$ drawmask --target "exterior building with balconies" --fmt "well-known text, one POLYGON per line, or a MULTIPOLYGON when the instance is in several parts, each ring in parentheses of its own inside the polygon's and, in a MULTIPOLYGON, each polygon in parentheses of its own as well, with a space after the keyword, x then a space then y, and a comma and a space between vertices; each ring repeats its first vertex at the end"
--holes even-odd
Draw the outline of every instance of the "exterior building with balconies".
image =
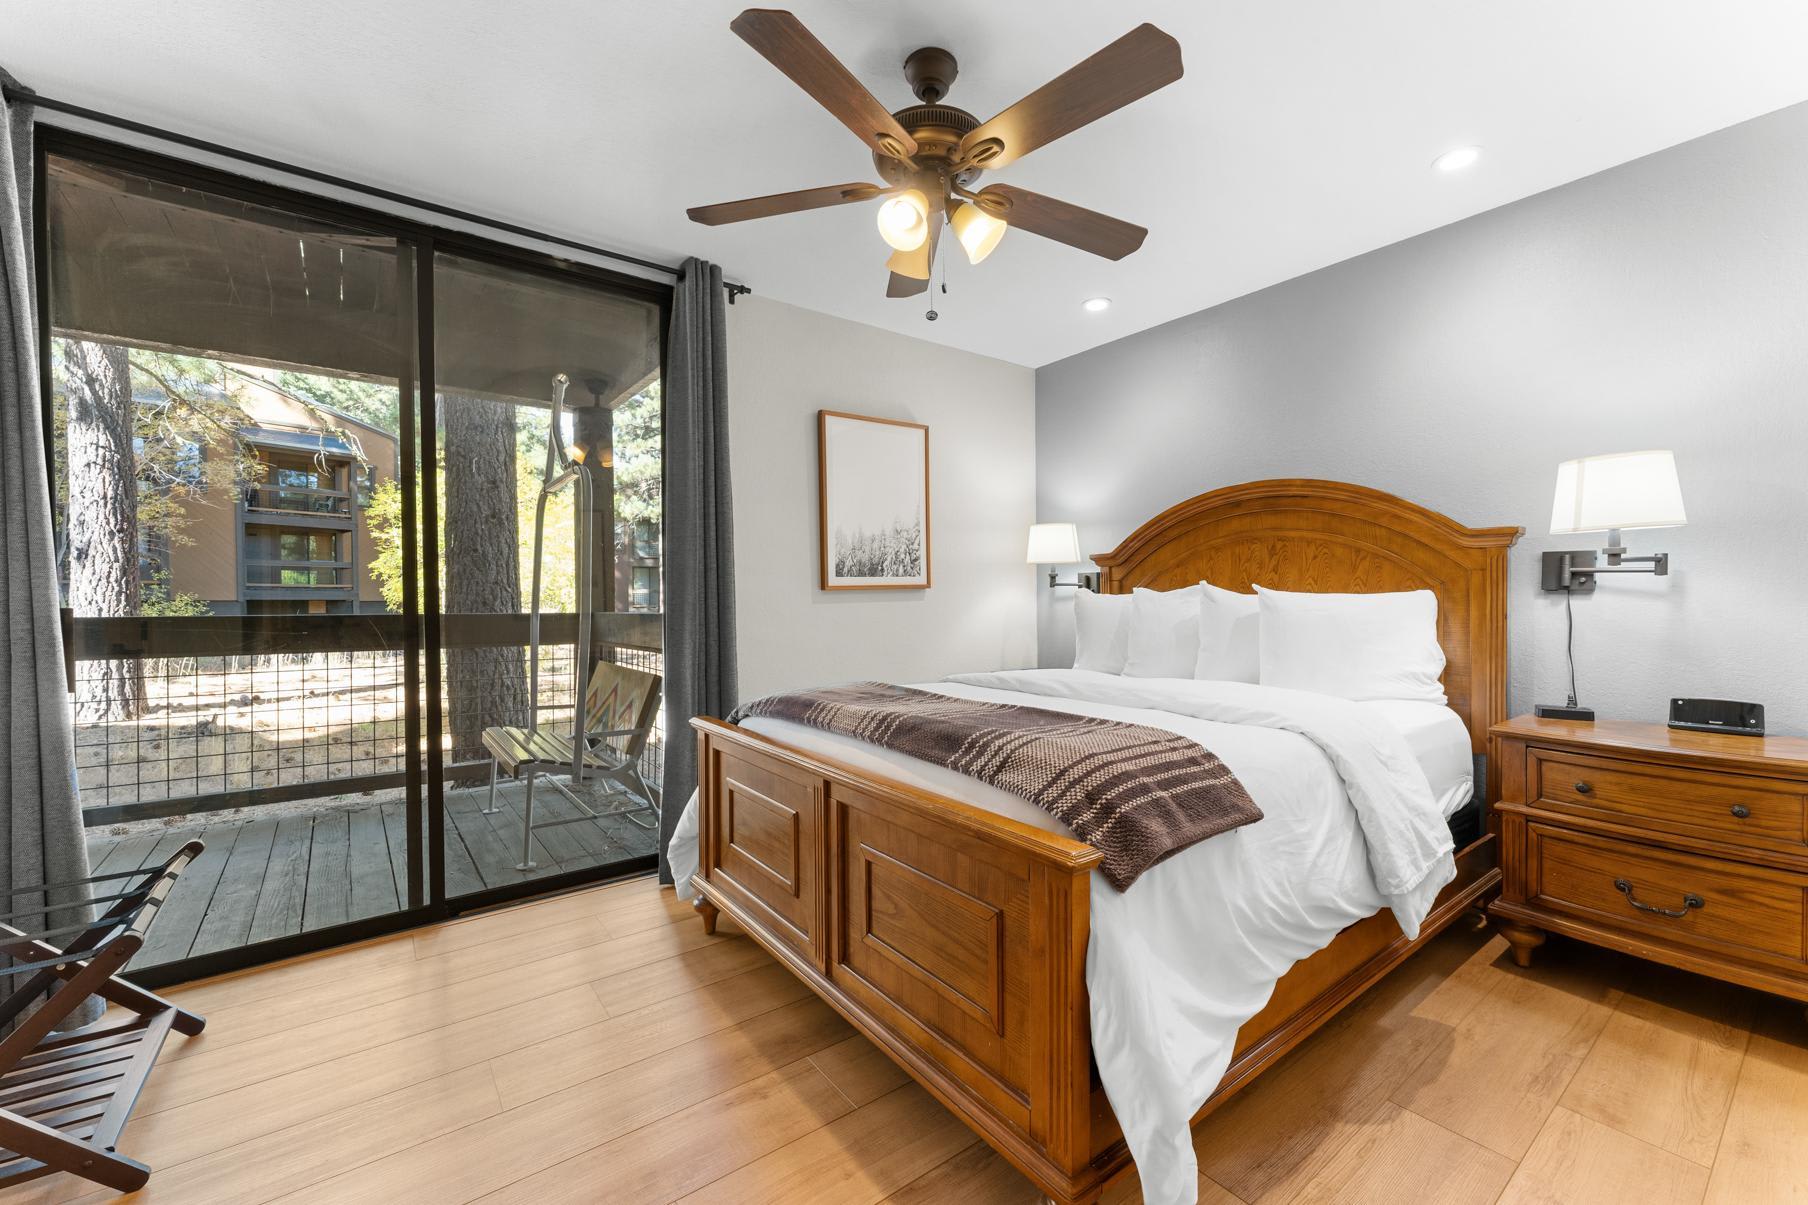
POLYGON ((237 448, 222 440, 201 449, 201 456, 254 457, 262 472, 240 484, 233 497, 218 489, 185 502, 184 540, 146 550, 153 571, 165 574, 170 594, 197 596, 219 615, 271 613, 330 614, 386 611, 380 585, 369 569, 377 552, 368 517, 372 492, 397 472, 397 441, 393 435, 349 415, 317 405, 305 406, 274 389, 253 386, 242 390, 236 399, 248 422, 236 432, 237 448))

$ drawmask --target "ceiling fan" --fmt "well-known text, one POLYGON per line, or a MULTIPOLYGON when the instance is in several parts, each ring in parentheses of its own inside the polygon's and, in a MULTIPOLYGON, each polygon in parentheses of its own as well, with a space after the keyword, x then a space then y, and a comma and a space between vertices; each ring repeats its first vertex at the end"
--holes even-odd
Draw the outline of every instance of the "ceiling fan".
POLYGON ((956 58, 942 47, 922 47, 906 57, 902 72, 920 103, 890 113, 791 12, 748 8, 729 27, 866 143, 884 184, 853 182, 688 209, 692 221, 717 225, 885 197, 878 213, 879 232, 892 249, 887 297, 908 297, 927 290, 942 227, 950 226, 972 264, 980 263, 1012 226, 1116 261, 1138 249, 1148 232, 1140 226, 1003 183, 972 191, 982 171, 1000 168, 1181 78, 1183 69, 1178 42, 1146 22, 987 121, 942 102, 958 73, 956 58))

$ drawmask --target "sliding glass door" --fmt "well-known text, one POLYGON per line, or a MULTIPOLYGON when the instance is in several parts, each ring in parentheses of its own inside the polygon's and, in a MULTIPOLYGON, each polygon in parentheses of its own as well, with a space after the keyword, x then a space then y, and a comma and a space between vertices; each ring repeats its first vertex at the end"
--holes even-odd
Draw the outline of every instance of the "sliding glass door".
POLYGON ((646 863, 653 853, 663 734, 656 706, 647 716, 613 706, 624 684, 657 691, 660 661, 661 416, 659 382, 662 317, 657 295, 638 295, 467 251, 434 255, 434 381, 438 458, 434 480, 443 535, 439 543, 440 738, 446 890, 453 897, 646 863), (491 746, 522 747, 520 764, 505 757, 493 791, 491 746), (532 646, 536 547, 540 552, 539 645, 532 646), (586 740, 588 733, 639 726, 642 734, 586 740), (580 688, 595 682, 584 721, 575 713, 580 688), (554 395, 561 399, 562 418, 553 426, 554 395))
POLYGON ((451 910, 651 866, 662 736, 656 693, 661 641, 660 353, 669 290, 57 131, 40 130, 39 263, 44 266, 46 423, 77 735, 77 774, 96 872, 154 863, 194 835, 207 842, 133 969, 150 981, 189 977, 432 918, 451 910), (489 729, 564 739, 581 772, 538 764, 533 821, 565 822, 528 831, 526 782, 505 771, 491 805, 489 729), (538 506, 550 446, 558 472, 588 476, 588 495, 567 486, 538 506), (535 530, 543 546, 540 644, 530 657, 535 530), (631 737, 573 732, 581 685, 607 695, 589 707, 588 731, 638 729, 631 737), (551 409, 555 377, 564 378, 566 414, 555 432, 551 409))
POLYGON ((403 400, 414 393, 416 253, 409 239, 135 168, 128 157, 48 153, 43 161, 48 309, 49 431, 57 501, 60 588, 69 613, 78 785, 96 874, 160 862, 194 836, 207 844, 136 959, 140 970, 393 916, 424 902, 416 836, 423 801, 407 770, 414 626, 383 570, 396 529, 383 507, 410 452, 403 400))

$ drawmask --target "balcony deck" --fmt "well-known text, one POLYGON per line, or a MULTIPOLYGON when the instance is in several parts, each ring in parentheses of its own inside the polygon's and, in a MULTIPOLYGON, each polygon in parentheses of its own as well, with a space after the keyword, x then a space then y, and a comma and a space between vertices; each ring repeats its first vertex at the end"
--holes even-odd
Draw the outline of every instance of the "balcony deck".
MULTIPOLYGON (((208 847, 183 878, 132 966, 137 969, 395 911, 406 900, 407 880, 405 807, 399 798, 348 807, 334 806, 276 817, 200 820, 123 837, 91 829, 87 841, 93 874, 158 863, 186 841, 198 836, 208 847)), ((535 871, 518 872, 523 786, 504 781, 497 790, 502 811, 492 817, 481 814, 488 787, 447 791, 446 890, 453 897, 560 873, 614 863, 654 852, 656 835, 618 817, 542 830, 534 835, 535 871)), ((555 790, 537 789, 536 819, 557 819, 578 814, 555 790)))

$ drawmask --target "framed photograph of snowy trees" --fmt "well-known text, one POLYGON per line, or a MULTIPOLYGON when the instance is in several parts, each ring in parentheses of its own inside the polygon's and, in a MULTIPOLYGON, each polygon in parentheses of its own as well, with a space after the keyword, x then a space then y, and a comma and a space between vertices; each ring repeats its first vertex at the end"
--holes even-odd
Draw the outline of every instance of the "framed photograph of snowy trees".
POLYGON ((819 412, 819 453, 821 584, 823 590, 882 589, 920 589, 929 587, 931 553, 928 466, 928 428, 921 424, 824 410, 819 412))

